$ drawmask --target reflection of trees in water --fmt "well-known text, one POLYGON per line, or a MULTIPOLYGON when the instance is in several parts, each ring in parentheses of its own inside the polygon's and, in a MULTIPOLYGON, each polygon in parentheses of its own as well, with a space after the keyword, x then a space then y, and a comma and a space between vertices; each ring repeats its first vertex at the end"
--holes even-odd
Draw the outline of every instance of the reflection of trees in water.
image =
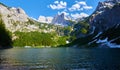
POLYGON ((10 34, 11 33, 7 30, 5 28, 4 21, 3 23, 2 19, 0 19, 0 48, 7 48, 11 48, 12 44, 12 40, 10 34), (4 46, 5 47, 3 47, 3 46, 4 46))
POLYGON ((1 49, 0 51, 0 70, 2 67, 2 60, 3 62, 1 54, 1 49))
POLYGON ((2 62, 1 50, 0 51, 0 67, 2 62))

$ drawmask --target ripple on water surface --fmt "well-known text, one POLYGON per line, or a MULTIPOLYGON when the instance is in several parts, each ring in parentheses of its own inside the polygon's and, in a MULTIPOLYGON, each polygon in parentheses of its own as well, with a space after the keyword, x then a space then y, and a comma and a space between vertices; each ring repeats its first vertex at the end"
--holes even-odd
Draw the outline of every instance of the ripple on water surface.
POLYGON ((49 48, 33 49, 35 48, 27 49, 22 49, 12 48, 14 49, 0 50, 0 70, 120 70, 120 57, 119 53, 120 53, 119 49, 89 49, 71 48, 49 48))

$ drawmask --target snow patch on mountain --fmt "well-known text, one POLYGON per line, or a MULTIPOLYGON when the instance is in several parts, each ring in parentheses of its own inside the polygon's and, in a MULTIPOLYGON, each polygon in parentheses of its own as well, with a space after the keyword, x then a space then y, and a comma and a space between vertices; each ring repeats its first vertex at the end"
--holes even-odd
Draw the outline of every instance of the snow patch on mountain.
POLYGON ((102 40, 100 38, 96 43, 100 44, 100 43, 102 44, 99 46, 103 47, 101 46, 106 46, 112 48, 120 48, 120 45, 114 44, 116 43, 111 43, 111 41, 108 41, 108 38, 106 38, 102 40))

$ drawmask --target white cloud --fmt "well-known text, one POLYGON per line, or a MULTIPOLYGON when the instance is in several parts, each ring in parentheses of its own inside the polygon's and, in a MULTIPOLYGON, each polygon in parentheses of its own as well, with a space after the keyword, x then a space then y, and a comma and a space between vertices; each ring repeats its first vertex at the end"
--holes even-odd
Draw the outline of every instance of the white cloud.
POLYGON ((80 10, 80 5, 78 4, 74 4, 74 6, 73 4, 71 8, 69 8, 70 11, 79 10, 80 10))
POLYGON ((90 16, 89 15, 85 13, 79 13, 81 14, 77 13, 75 14, 71 14, 71 17, 74 19, 86 17, 90 16))
POLYGON ((83 10, 87 10, 92 9, 92 6, 88 6, 85 1, 79 1, 81 2, 76 1, 76 4, 72 5, 72 7, 67 10, 72 11, 76 11, 83 10))
POLYGON ((38 21, 44 23, 51 23, 53 18, 54 17, 51 17, 39 16, 38 21))
POLYGON ((67 2, 59 1, 55 1, 54 4, 50 4, 49 6, 50 8, 55 10, 56 8, 57 10, 66 8, 67 4, 67 2))
POLYGON ((82 5, 87 5, 86 2, 82 1, 78 2, 75 3, 82 5))
POLYGON ((56 4, 57 4, 60 2, 58 1, 53 2, 56 4))
POLYGON ((83 5, 83 9, 84 9, 88 10, 94 8, 91 6, 86 6, 88 5, 84 6, 83 5))
POLYGON ((43 22, 45 22, 46 18, 45 16, 39 16, 38 21, 43 22))

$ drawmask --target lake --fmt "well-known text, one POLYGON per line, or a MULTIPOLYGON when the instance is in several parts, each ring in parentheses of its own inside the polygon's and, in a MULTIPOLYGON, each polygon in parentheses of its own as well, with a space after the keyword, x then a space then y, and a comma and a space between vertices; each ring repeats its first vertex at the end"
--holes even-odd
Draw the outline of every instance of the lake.
POLYGON ((120 70, 120 50, 118 49, 90 49, 72 48, 42 48, 38 49, 32 48, 11 48, 13 49, 0 50, 0 70, 120 70))

